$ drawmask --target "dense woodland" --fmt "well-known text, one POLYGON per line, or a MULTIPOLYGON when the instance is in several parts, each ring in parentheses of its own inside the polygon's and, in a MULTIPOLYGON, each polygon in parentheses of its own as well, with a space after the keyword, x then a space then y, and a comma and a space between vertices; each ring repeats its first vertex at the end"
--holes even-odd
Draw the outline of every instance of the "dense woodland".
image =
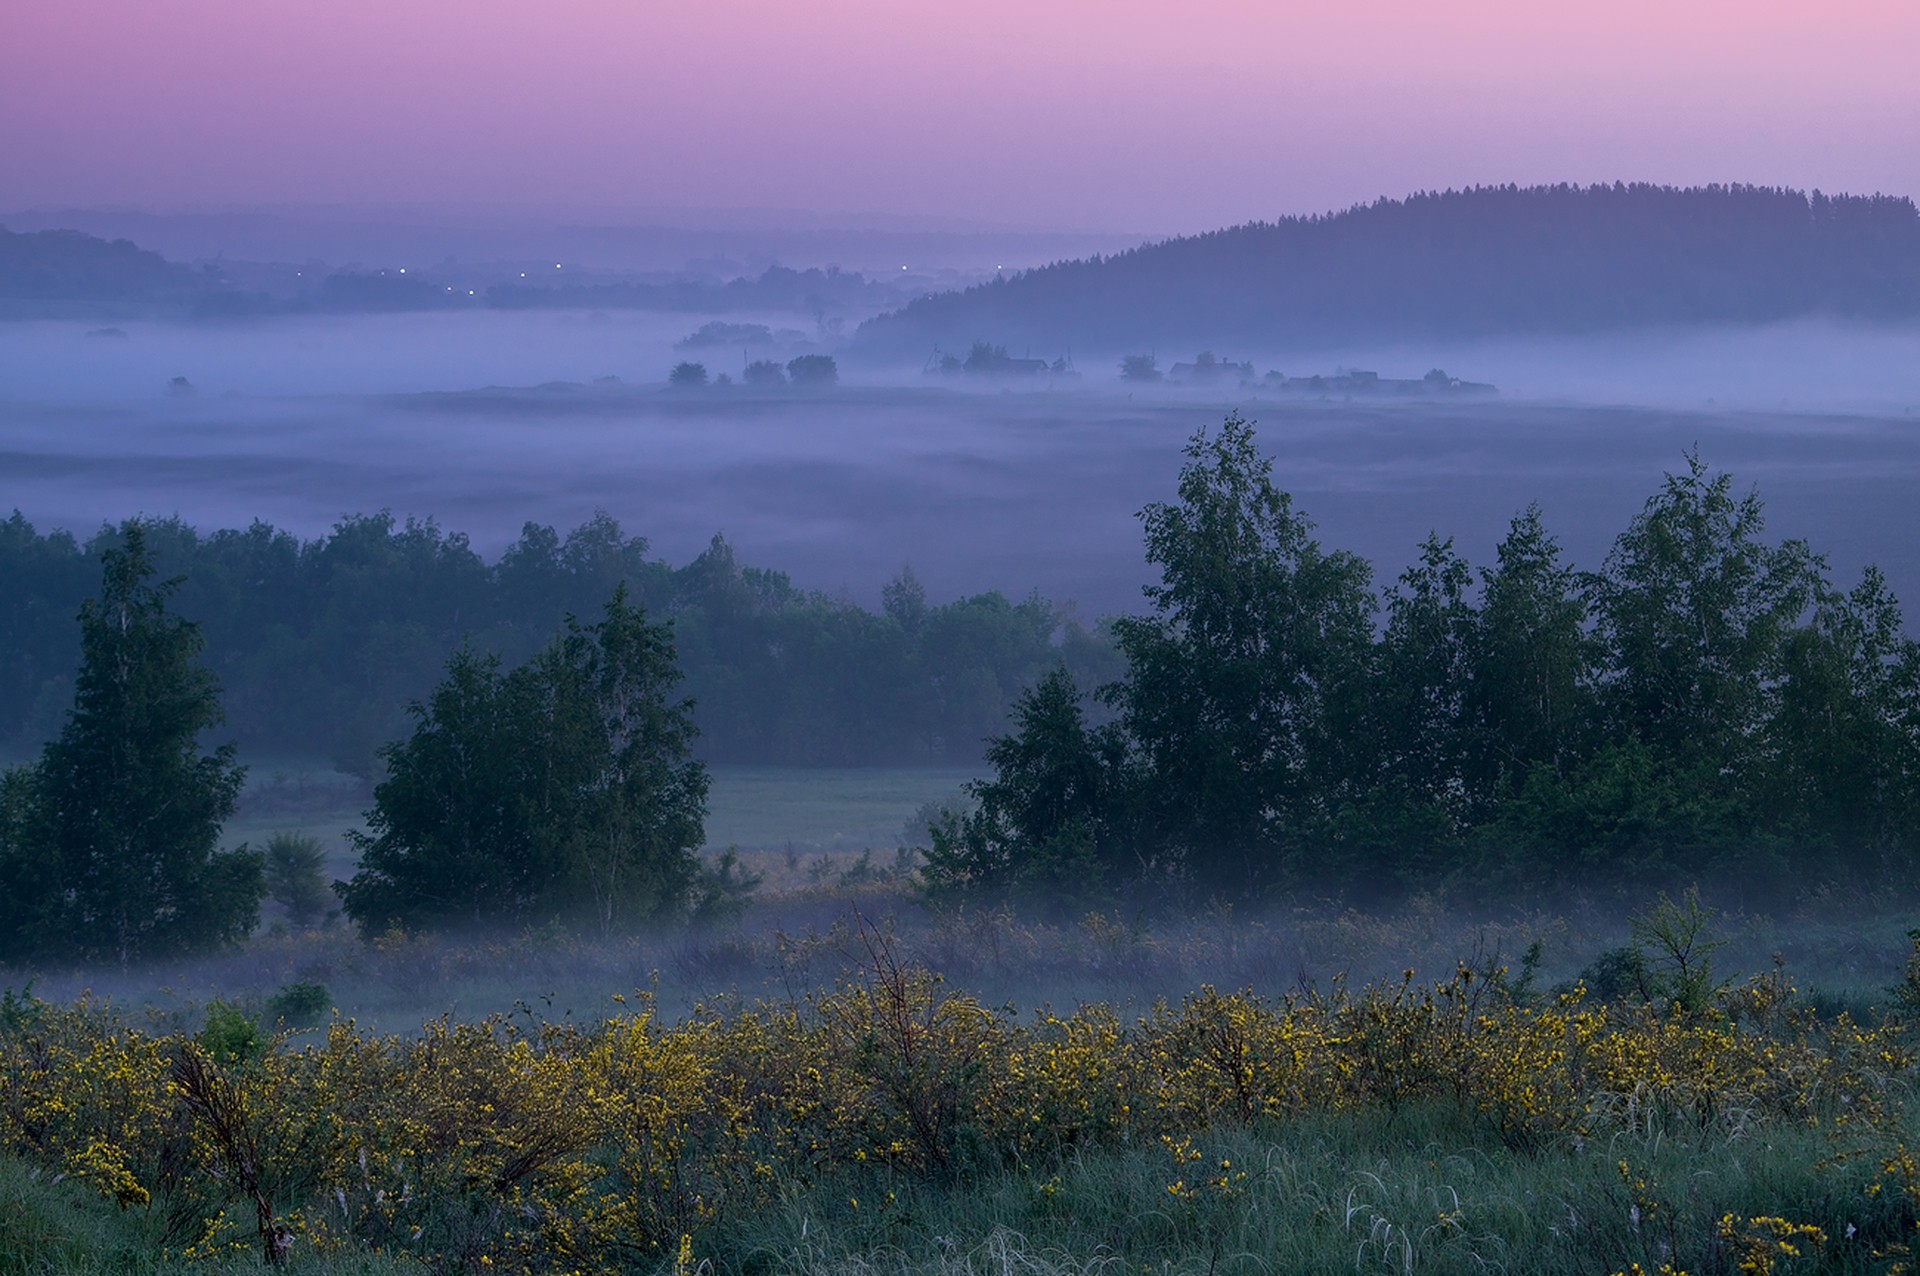
POLYGON ((1141 347, 1174 340, 1241 346, 1260 340, 1310 346, 1360 335, 1450 335, 1593 331, 1668 324, 1762 323, 1818 314, 1880 320, 1920 316, 1920 215, 1910 198, 1825 195, 1750 186, 1481 187, 1376 201, 1331 214, 1253 223, 1149 244, 1120 254, 1056 263, 960 291, 925 297, 863 326, 859 339, 875 347, 918 352, 934 344, 960 348, 984 335, 1011 344, 1141 347))
MULTIPOLYGON (((326 759, 371 775, 375 748, 405 730, 407 703, 426 696, 463 640, 517 665, 542 647, 567 615, 595 619, 620 583, 652 618, 671 619, 688 693, 696 700, 700 755, 710 761, 857 765, 976 761, 985 739, 1004 730, 1012 699, 1062 660, 1091 686, 1120 668, 1109 642, 1045 600, 988 594, 933 605, 909 570, 887 586, 881 612, 795 586, 784 574, 743 565, 719 538, 694 561, 675 569, 604 514, 567 533, 532 524, 496 561, 488 562, 460 534, 383 513, 347 518, 310 542, 262 523, 203 534, 176 520, 147 522, 144 529, 162 577, 183 577, 171 605, 205 636, 205 661, 222 685, 228 733, 252 757, 326 759)), ((80 645, 73 617, 99 584, 101 555, 122 540, 119 529, 104 529, 84 543, 61 531, 40 532, 17 514, 0 525, 0 682, 0 738, 23 756, 57 734, 71 701, 80 645)))

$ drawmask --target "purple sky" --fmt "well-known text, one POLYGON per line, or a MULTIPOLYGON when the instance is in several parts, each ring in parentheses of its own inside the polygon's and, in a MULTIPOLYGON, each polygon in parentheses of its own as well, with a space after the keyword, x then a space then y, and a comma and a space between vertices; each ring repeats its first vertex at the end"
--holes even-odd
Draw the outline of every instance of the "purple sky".
POLYGON ((711 0, 698 4, 634 0, 9 0, 0 7, 0 207, 518 204, 601 210, 770 208, 927 214, 1021 226, 1163 232, 1188 230, 1452 184, 1573 180, 1740 181, 1863 192, 1920 193, 1920 5, 1910 0, 1455 0, 1154 4, 1130 0, 985 0, 938 6, 887 0, 711 0))

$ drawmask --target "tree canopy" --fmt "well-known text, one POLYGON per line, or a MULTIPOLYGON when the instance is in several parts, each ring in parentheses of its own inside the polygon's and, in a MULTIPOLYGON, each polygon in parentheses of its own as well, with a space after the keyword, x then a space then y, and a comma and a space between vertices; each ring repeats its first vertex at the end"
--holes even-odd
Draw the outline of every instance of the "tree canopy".
POLYGON ((0 944, 25 955, 134 961, 219 947, 243 939, 255 924, 263 888, 261 857, 250 849, 219 850, 222 823, 232 814, 244 775, 229 743, 203 755, 199 739, 222 720, 217 682, 197 661, 203 645, 197 628, 167 610, 178 581, 158 582, 143 523, 123 524, 121 547, 104 553, 102 588, 80 608, 81 660, 67 723, 34 764, 8 774, 0 811, 0 890, 12 924, 0 944))
POLYGON ((387 776, 376 788, 367 833, 350 835, 361 856, 357 873, 339 888, 347 914, 365 931, 389 925, 438 926, 569 918, 612 932, 686 908, 698 871, 707 786, 706 770, 689 756, 694 733, 690 703, 671 696, 680 678, 669 628, 649 622, 618 586, 598 622, 586 627, 572 619, 536 657, 505 673, 498 657, 464 645, 448 661, 445 678, 426 701, 412 705, 413 734, 382 749, 387 776))
POLYGON ((1478 571, 1436 534, 1381 598, 1363 561, 1322 548, 1256 448, 1251 425, 1235 415, 1189 442, 1177 500, 1141 511, 1148 559, 1161 569, 1146 615, 1114 622, 1125 674, 1097 690, 1055 671, 1019 702, 1015 729, 988 750, 995 776, 972 786, 979 810, 940 829, 929 860, 936 891, 1017 896, 1046 883, 1074 898, 1143 889, 1227 899, 1324 892, 1371 900, 1452 887, 1485 899, 1667 887, 1716 876, 1754 899, 1849 878, 1857 889, 1920 885, 1920 645, 1903 635, 1899 610, 1877 571, 1841 592, 1805 543, 1767 540, 1762 503, 1691 453, 1618 538, 1597 572, 1574 570, 1532 506, 1515 517, 1492 566, 1478 571), (1087 690, 1119 712, 1112 726, 1090 731, 1080 715, 1087 690))

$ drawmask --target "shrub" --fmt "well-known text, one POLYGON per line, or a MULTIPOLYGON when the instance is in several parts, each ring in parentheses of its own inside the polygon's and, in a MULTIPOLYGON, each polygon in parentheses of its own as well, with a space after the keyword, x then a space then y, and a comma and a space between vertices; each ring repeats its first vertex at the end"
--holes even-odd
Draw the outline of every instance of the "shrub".
POLYGON ((258 1058, 265 1046, 259 1025, 241 1009, 217 999, 208 1004, 205 1014, 205 1023, 197 1039, 199 1045, 215 1061, 222 1064, 246 1063, 258 1058))
POLYGON ((323 1021, 333 1004, 332 995, 325 985, 312 980, 300 980, 282 987, 267 1003, 267 1015, 278 1023, 290 1028, 311 1027, 323 1021))

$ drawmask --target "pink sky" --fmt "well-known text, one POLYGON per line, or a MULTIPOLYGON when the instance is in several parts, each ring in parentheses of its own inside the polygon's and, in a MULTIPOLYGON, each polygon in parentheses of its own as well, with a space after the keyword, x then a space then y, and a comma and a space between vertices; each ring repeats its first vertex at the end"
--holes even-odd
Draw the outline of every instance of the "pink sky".
POLYGON ((1920 2, 1745 0, 1322 0, 1318 4, 980 0, 939 6, 896 0, 713 0, 699 4, 619 0, 8 0, 0 6, 0 208, 108 204, 149 206, 510 203, 627 209, 760 207, 932 214, 1020 225, 1153 232, 1184 231, 1451 184, 1575 180, 1731 181, 1920 195, 1920 2))

